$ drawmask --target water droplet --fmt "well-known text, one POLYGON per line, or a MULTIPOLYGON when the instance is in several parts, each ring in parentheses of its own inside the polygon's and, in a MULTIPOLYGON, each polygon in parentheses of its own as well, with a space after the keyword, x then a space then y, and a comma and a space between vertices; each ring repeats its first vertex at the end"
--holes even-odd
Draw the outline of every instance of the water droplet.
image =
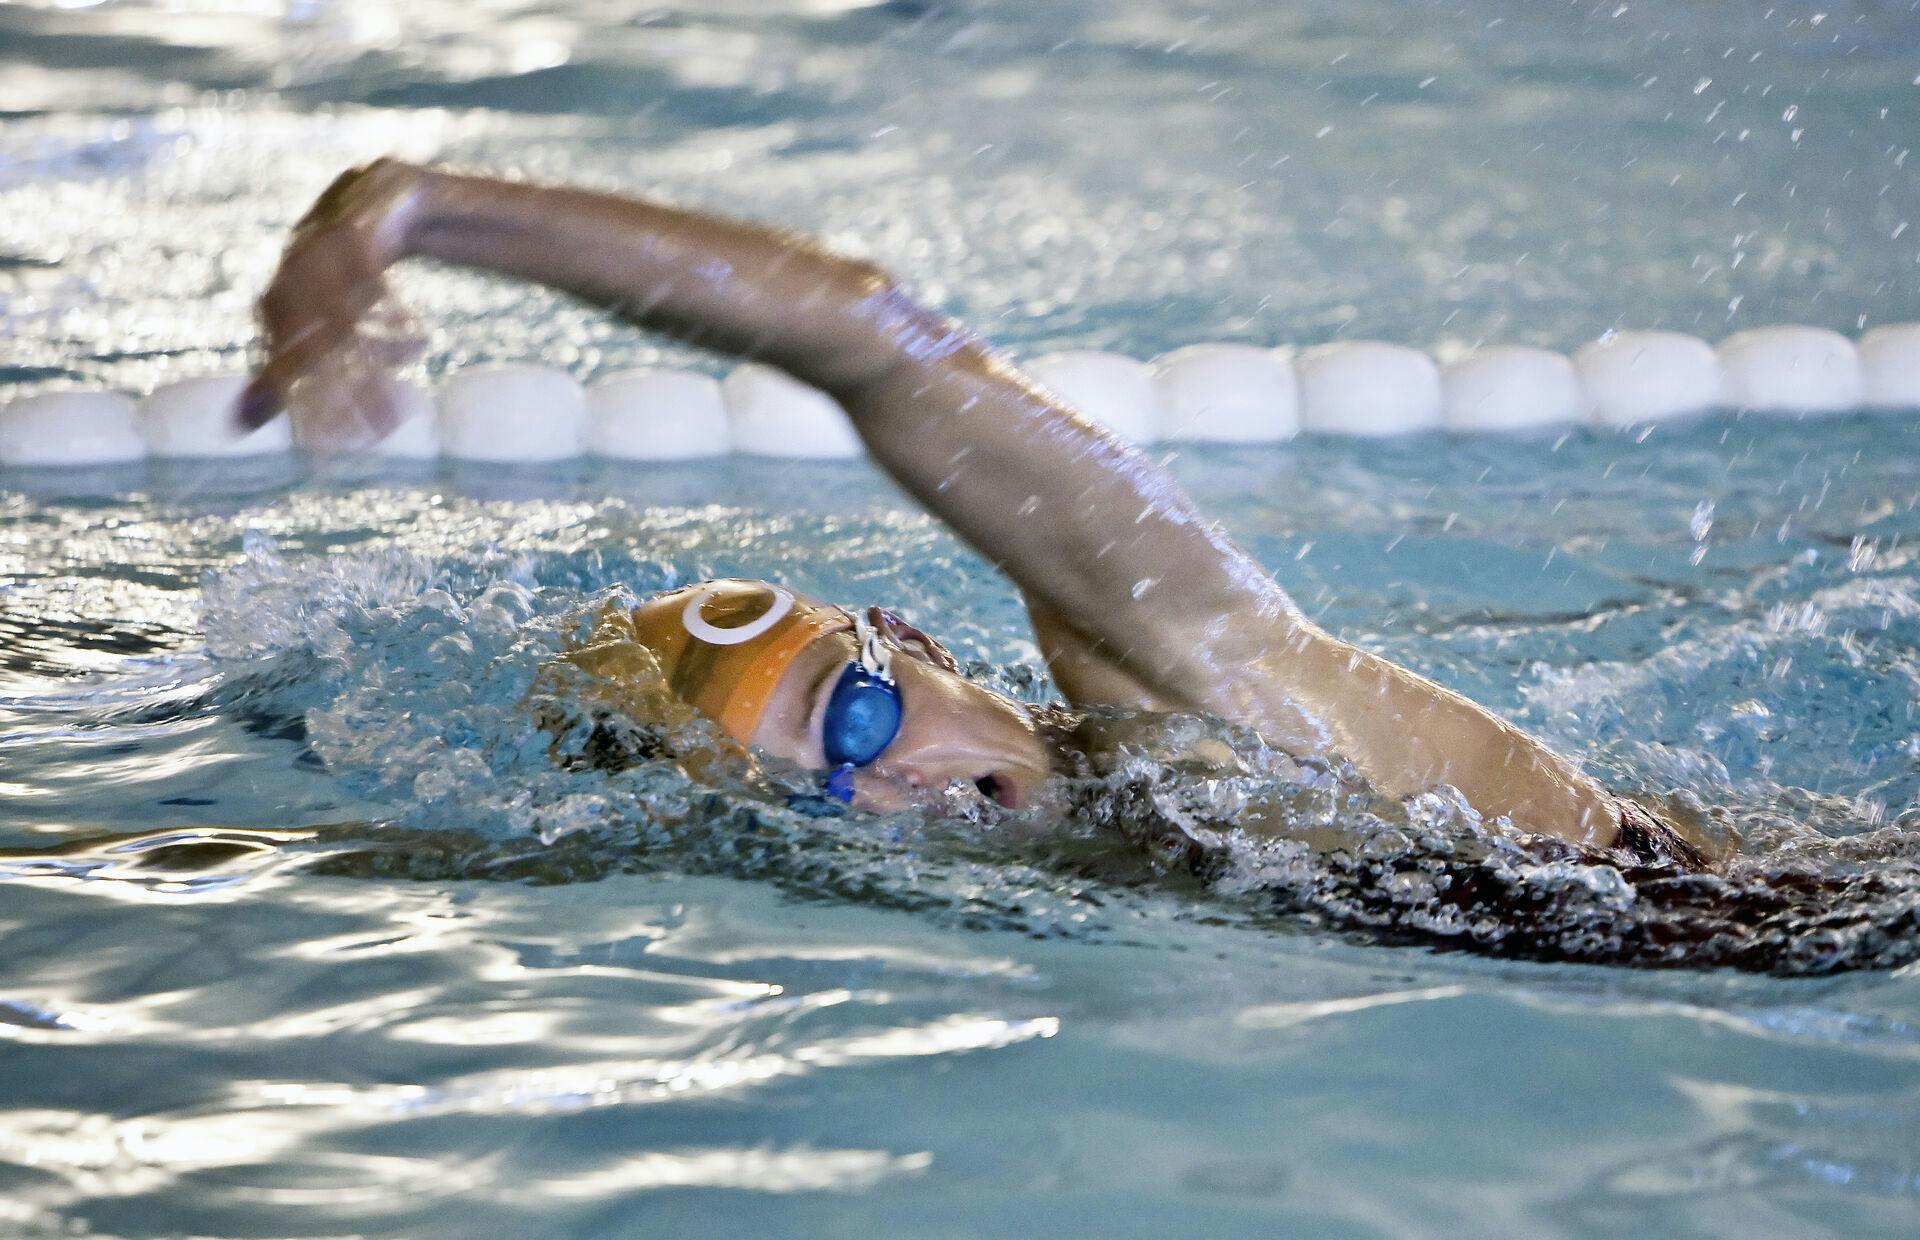
POLYGON ((1698 503, 1690 520, 1689 531, 1692 538, 1696 541, 1704 540, 1712 529, 1715 510, 1713 501, 1704 499, 1698 503))
POLYGON ((1138 601, 1144 598, 1158 583, 1158 578, 1145 578, 1136 582, 1132 588, 1131 594, 1133 599, 1138 601))

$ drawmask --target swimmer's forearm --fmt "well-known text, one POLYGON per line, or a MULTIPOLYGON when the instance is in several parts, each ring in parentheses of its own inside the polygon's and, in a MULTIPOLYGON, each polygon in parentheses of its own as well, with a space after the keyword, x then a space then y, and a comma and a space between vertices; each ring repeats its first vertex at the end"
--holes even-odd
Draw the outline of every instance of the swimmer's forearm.
POLYGON ((417 197, 401 235, 400 252, 532 280, 606 307, 643 326, 722 352, 764 359, 819 387, 835 392, 869 379, 892 363, 892 349, 875 333, 875 300, 889 288, 885 276, 870 265, 836 255, 798 235, 628 197, 571 188, 540 186, 419 169, 417 197))

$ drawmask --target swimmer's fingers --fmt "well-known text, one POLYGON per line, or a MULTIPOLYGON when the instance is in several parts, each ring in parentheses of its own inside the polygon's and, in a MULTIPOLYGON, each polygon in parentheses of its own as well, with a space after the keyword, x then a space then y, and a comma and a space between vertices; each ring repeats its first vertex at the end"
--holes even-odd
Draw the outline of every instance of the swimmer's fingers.
POLYGON ((240 420, 248 430, 263 424, 283 408, 296 384, 354 341, 360 319, 384 294, 384 283, 347 238, 337 235, 309 235, 291 247, 258 307, 267 356, 240 406, 240 420))
POLYGON ((418 349, 412 342, 370 337, 354 331, 344 339, 280 369, 270 367, 257 375, 242 398, 238 414, 244 426, 261 426, 283 407, 291 414, 296 440, 311 450, 328 451, 365 446, 380 439, 398 427, 405 406, 391 370, 418 349))
MULTIPOLYGON (((329 187, 295 227, 293 238, 258 307, 267 358, 240 402, 236 416, 245 430, 259 427, 291 404, 304 441, 325 447, 340 439, 334 424, 341 410, 334 398, 356 389, 372 390, 353 365, 351 382, 327 382, 324 372, 345 357, 360 361, 391 344, 384 338, 371 345, 362 332, 363 319, 388 296, 384 272, 397 256, 413 169, 385 161, 344 174, 329 187), (330 395, 304 410, 294 396, 303 387, 313 387, 330 395)), ((370 420, 376 426, 386 420, 381 409, 373 409, 370 420)))
POLYGON ((361 318, 386 294, 382 270, 353 233, 336 231, 303 235, 289 248, 257 308, 268 357, 262 375, 281 384, 281 389, 316 359, 339 346, 353 334, 361 318))
POLYGON ((304 409, 294 399, 295 393, 326 380, 328 371, 338 367, 342 358, 357 351, 357 335, 351 323, 342 324, 320 320, 303 325, 304 330, 286 335, 270 345, 267 360, 258 370, 237 406, 236 415, 243 431, 257 429, 286 408, 296 412, 296 422, 303 421, 304 409))
POLYGON ((294 381, 287 392, 287 403, 293 415, 296 439, 305 449, 327 451, 366 446, 381 439, 398 426, 402 410, 398 390, 379 359, 358 341, 294 381))

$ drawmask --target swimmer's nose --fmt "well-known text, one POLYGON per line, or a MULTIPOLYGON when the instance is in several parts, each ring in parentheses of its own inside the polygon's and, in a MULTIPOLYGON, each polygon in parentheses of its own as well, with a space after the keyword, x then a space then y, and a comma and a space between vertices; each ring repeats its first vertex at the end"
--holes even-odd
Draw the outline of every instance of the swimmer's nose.
POLYGON ((953 677, 963 687, 935 709, 927 709, 927 696, 909 694, 908 720, 902 735, 875 766, 876 783, 890 783, 921 791, 937 791, 957 782, 971 785, 996 803, 1013 809, 1025 805, 1050 771, 1047 753, 1025 711, 1012 702, 953 677))

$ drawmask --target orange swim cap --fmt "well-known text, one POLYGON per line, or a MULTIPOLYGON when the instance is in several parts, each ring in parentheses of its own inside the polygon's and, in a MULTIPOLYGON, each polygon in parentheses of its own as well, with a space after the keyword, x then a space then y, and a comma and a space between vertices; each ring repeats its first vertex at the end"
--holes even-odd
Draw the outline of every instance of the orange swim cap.
POLYGON ((783 588, 756 581, 720 580, 675 590, 632 612, 633 637, 656 657, 674 695, 719 724, 724 732, 743 743, 750 743, 761 717, 782 676, 800 652, 823 635, 855 627, 845 611, 800 598, 783 588))

